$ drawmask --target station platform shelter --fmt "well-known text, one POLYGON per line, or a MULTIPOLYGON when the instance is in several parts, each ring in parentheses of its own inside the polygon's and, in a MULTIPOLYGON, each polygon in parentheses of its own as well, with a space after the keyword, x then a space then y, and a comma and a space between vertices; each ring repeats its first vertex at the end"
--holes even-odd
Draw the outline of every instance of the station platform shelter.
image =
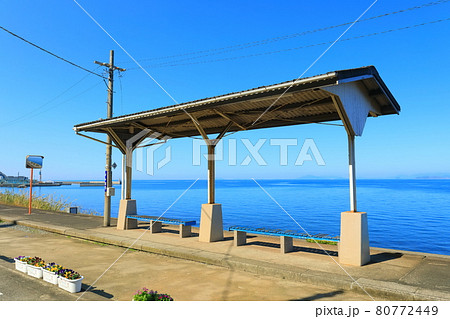
POLYGON ((343 264, 356 265, 364 265, 370 261, 367 213, 357 210, 355 162, 355 137, 362 135, 367 118, 400 113, 400 107, 373 65, 372 66, 335 71, 324 74, 212 97, 194 101, 96 121, 75 125, 74 129, 77 134, 105 143, 100 139, 85 134, 88 133, 100 133, 108 136, 113 146, 119 149, 125 157, 124 190, 119 211, 118 228, 123 229, 127 226, 127 215, 137 215, 136 201, 132 199, 132 160, 133 152, 136 148, 144 146, 146 139, 151 138, 160 143, 173 139, 201 136, 208 146, 208 202, 201 206, 200 231, 199 240, 206 242, 223 240, 222 209, 220 203, 215 203, 215 148, 218 142, 228 134, 234 132, 297 125, 341 121, 348 138, 349 196, 349 210, 341 213, 341 222, 339 252, 339 262, 343 264))

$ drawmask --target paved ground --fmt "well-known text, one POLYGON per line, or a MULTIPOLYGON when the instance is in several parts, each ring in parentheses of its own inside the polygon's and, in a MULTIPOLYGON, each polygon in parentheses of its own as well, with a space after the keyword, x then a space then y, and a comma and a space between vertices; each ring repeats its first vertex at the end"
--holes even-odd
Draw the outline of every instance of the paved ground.
MULTIPOLYGON (((82 300, 130 300, 135 291, 145 286, 163 292, 169 293, 177 300, 370 300, 369 296, 363 296, 358 293, 321 287, 240 271, 234 271, 226 268, 138 251, 128 251, 101 279, 96 282, 94 290, 83 295, 82 300)), ((83 290, 85 290, 124 252, 124 248, 100 244, 35 230, 24 226, 4 226, 0 225, 0 243, 1 249, 0 264, 0 300, 75 300, 83 293, 71 294, 41 280, 32 278, 15 270, 12 258, 18 252, 28 255, 36 255, 44 257, 49 261, 54 261, 78 270, 85 276, 83 290)))
MULTIPOLYGON (((362 267, 340 266, 337 262, 336 246, 323 245, 329 256, 315 244, 299 240, 294 242, 297 250, 288 254, 280 254, 276 239, 256 236, 249 239, 247 246, 233 247, 231 234, 227 233, 224 241, 213 243, 200 243, 197 236, 182 239, 178 237, 174 228, 166 228, 161 234, 149 234, 144 228, 119 232, 113 227, 101 227, 103 218, 37 211, 30 216, 26 216, 26 209, 0 205, 0 219, 73 237, 127 247, 154 253, 150 254, 138 251, 128 251, 95 285, 98 293, 94 297, 87 293, 82 297, 128 300, 132 291, 144 286, 172 294, 178 300, 296 300, 301 299, 324 300, 370 300, 369 294, 376 300, 450 300, 450 256, 445 256, 371 248, 372 263, 362 267)), ((29 233, 16 228, 0 226, 0 240, 9 245, 1 244, 0 259, 6 259, 21 254, 39 255, 47 260, 52 259, 70 262, 70 266, 85 274, 87 284, 92 284, 101 273, 123 253, 123 248, 95 244, 48 234, 29 233)))

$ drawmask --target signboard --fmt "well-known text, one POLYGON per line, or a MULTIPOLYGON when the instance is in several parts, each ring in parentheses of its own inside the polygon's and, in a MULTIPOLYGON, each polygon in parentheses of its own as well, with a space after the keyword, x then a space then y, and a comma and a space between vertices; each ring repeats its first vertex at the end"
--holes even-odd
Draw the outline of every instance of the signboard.
POLYGON ((41 169, 43 164, 43 156, 35 155, 28 155, 26 158, 26 168, 37 169, 41 169))
POLYGON ((31 214, 32 202, 33 194, 32 190, 33 182, 33 173, 34 169, 41 169, 43 164, 43 158, 45 157, 38 155, 28 155, 26 158, 26 168, 27 168, 31 169, 30 174, 30 178, 29 183, 30 181, 29 201, 29 207, 28 212, 29 216, 31 214))

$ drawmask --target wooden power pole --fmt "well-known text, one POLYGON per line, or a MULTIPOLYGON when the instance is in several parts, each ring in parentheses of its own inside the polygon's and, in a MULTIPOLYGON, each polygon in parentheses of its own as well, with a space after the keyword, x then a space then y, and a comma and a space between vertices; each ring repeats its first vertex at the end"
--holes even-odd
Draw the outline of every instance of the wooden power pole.
MULTIPOLYGON (((112 170, 111 172, 112 155, 111 138, 107 135, 106 157, 105 176, 105 191, 104 214, 104 219, 103 226, 110 226, 111 212, 111 196, 114 194, 111 194, 112 190, 112 170)), ((107 119, 111 118, 113 114, 113 98, 114 90, 113 92, 114 71, 126 71, 124 69, 114 66, 114 50, 110 50, 110 60, 109 64, 96 61, 94 63, 107 67, 109 71, 108 93, 107 102, 107 119)))

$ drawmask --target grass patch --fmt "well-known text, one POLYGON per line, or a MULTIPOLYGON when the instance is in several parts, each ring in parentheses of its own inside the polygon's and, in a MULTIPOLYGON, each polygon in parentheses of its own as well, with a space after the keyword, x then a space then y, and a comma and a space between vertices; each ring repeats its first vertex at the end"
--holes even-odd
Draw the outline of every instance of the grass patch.
MULTIPOLYGON (((66 200, 62 197, 58 199, 52 195, 48 195, 36 196, 33 192, 32 208, 37 209, 53 211, 62 211, 69 207, 71 203, 66 200)), ((27 192, 23 190, 16 192, 12 190, 6 190, 0 193, 0 203, 3 204, 24 207, 28 207, 29 203, 29 196, 27 192)))
MULTIPOLYGON (((51 211, 62 212, 67 210, 73 204, 71 202, 61 196, 58 198, 52 195, 45 195, 37 196, 33 192, 32 208, 37 209, 51 211)), ((17 192, 7 189, 0 193, 0 204, 4 204, 9 205, 23 207, 28 207, 29 203, 29 194, 24 190, 17 192)), ((102 214, 94 210, 90 209, 84 209, 80 207, 80 214, 83 214, 95 216, 102 216, 102 214)))
POLYGON ((79 214, 89 215, 94 216, 103 216, 103 214, 91 209, 86 209, 80 208, 79 214))
POLYGON ((306 239, 306 241, 312 243, 316 243, 316 242, 320 244, 336 245, 339 243, 334 241, 320 240, 306 239))
POLYGON ((101 246, 110 246, 109 244, 96 241, 89 240, 85 239, 80 239, 84 242, 91 244, 93 244, 101 246))

